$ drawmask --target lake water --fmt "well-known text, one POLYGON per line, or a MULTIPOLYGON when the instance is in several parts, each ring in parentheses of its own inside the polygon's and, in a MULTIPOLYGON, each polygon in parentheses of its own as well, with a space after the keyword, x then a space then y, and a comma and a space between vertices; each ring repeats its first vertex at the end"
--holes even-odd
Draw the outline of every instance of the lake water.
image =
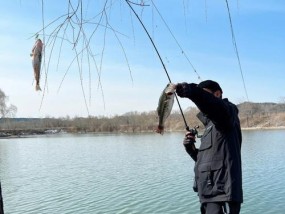
MULTIPOLYGON (((199 204, 197 195, 192 191, 193 171, 194 163, 184 150, 182 143, 184 133, 166 133, 162 136, 154 133, 148 134, 82 135, 63 135, 41 136, 28 138, 0 139, 0 172, 4 202, 5 214, 134 214, 173 214, 199 214, 199 204)), ((244 199, 241 214, 268 214, 285 213, 285 130, 259 130, 257 131, 243 131, 242 159, 243 163, 244 199)))

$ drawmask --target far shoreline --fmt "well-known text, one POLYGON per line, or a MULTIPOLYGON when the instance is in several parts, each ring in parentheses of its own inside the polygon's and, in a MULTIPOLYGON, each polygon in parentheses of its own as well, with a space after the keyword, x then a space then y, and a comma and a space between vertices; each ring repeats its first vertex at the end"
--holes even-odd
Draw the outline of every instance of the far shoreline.
MULTIPOLYGON (((147 131, 127 132, 123 131, 113 132, 98 132, 78 131, 79 132, 73 131, 67 131, 60 129, 54 128, 56 129, 45 129, 40 131, 38 130, 31 130, 31 129, 24 131, 26 130, 0 130, 0 139, 22 138, 26 138, 40 136, 48 136, 62 134, 126 134, 155 133, 155 131, 147 131)), ((273 127, 242 127, 241 130, 244 131, 266 130, 285 130, 285 126, 275 126, 273 127)), ((183 130, 165 130, 165 133, 182 132, 186 132, 183 130)))
POLYGON ((280 130, 285 129, 285 126, 277 126, 275 127, 244 127, 240 129, 242 130, 280 130))

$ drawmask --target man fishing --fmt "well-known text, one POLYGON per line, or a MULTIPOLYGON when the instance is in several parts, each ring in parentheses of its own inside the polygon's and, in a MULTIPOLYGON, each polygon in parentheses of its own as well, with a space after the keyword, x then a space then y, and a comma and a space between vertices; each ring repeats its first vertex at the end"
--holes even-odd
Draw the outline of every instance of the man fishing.
POLYGON ((237 107, 227 99, 222 98, 223 91, 218 83, 211 80, 207 80, 198 84, 192 83, 178 83, 176 86, 176 92, 178 96, 189 99, 194 102, 200 111, 197 116, 204 125, 205 129, 204 133, 201 139, 201 144, 199 150, 194 146, 195 136, 191 131, 186 133, 183 143, 187 152, 195 162, 194 170, 195 174, 194 191, 198 192, 201 205, 200 209, 202 214, 223 214, 227 213, 234 214, 239 214, 242 201, 243 203, 242 180, 241 149, 242 137, 237 107))

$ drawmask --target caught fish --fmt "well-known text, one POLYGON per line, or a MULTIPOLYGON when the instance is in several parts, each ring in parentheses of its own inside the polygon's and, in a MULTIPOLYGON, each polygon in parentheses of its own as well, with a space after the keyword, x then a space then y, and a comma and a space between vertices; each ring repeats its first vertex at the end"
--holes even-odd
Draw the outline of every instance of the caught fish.
POLYGON ((36 83, 36 91, 41 90, 39 83, 40 81, 40 72, 41 68, 42 54, 43 44, 41 40, 36 37, 36 40, 34 45, 32 49, 32 53, 30 55, 32 58, 32 64, 34 72, 34 76, 36 83))
POLYGON ((165 122, 169 115, 170 115, 174 102, 174 95, 176 87, 176 85, 171 83, 169 83, 163 91, 159 99, 158 108, 157 106, 157 111, 159 119, 159 123, 157 128, 156 131, 158 133, 163 134, 165 122))

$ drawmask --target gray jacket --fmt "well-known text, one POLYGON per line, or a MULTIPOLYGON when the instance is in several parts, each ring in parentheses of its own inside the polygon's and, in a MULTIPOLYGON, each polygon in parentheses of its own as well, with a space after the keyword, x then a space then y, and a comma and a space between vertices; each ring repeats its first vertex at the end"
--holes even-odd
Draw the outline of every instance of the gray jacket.
POLYGON ((194 152, 195 158, 192 153, 192 158, 196 160, 194 171, 195 171, 196 191, 197 189, 201 204, 202 203, 209 202, 233 201, 243 203, 242 180, 241 147, 242 137, 237 107, 226 99, 218 98, 198 87, 193 87, 193 89, 189 95, 189 99, 193 101, 201 111, 197 116, 205 126, 205 130, 201 140, 201 144, 199 149, 194 152))

